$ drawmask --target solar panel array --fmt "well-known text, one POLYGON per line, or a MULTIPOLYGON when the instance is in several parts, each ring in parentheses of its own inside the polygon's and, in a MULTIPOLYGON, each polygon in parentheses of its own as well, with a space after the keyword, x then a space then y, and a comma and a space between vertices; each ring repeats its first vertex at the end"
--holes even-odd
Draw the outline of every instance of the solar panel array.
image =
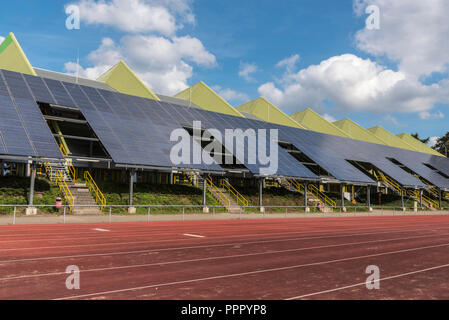
MULTIPOLYGON (((374 183, 374 181, 350 164, 348 160, 368 162, 373 164, 403 185, 410 186, 425 186, 417 179, 386 158, 396 159, 436 186, 449 189, 449 180, 424 165, 428 163, 449 175, 449 161, 441 157, 304 130, 272 124, 252 119, 241 118, 194 108, 122 94, 106 90, 11 72, 3 70, 0 74, 0 154, 62 158, 60 151, 35 101, 79 108, 116 164, 163 167, 177 167, 218 171, 224 171, 219 165, 212 163, 174 165, 170 159, 170 151, 177 141, 170 141, 170 135, 173 130, 193 125, 193 121, 201 121, 203 129, 214 128, 221 132, 224 146, 230 152, 254 174, 259 174, 261 169, 268 166, 257 159, 256 164, 248 164, 248 155, 258 153, 257 144, 251 144, 247 138, 231 144, 225 138, 227 129, 257 130, 267 129, 266 151, 270 151, 270 129, 278 129, 279 140, 291 143, 338 180, 349 182, 374 183), (237 147, 248 152, 242 155, 237 154, 237 147)), ((278 155, 277 175, 306 178, 317 178, 313 173, 284 150, 276 145, 274 150, 278 155)), ((189 136, 190 149, 197 143, 189 136)), ((189 163, 193 163, 192 154, 189 163)))
POLYGON ((38 79, 33 80, 28 84, 22 74, 0 70, 0 154, 4 154, 16 156, 55 158, 62 158, 61 152, 36 103, 37 99, 32 93, 29 88, 35 88, 41 99, 45 94, 46 88, 42 86, 38 79))

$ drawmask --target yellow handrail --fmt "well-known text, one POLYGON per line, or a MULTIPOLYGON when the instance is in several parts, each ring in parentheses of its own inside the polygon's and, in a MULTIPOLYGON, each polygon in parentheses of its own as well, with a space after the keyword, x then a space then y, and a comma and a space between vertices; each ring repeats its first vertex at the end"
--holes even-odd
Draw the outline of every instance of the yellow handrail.
MULTIPOLYGON (((435 208, 439 209, 440 207, 438 202, 428 197, 423 194, 422 197, 423 202, 429 204, 429 205, 431 204, 433 208, 435 208)), ((419 200, 419 191, 413 190, 408 190, 406 194, 412 197, 417 201, 419 200)))
POLYGON ((194 171, 189 171, 185 174, 187 174, 189 180, 192 185, 196 186, 199 179, 198 178, 199 175, 198 172, 194 171), (194 178, 194 177, 196 177, 196 182, 194 178))
POLYGON ((386 176, 382 173, 380 173, 380 175, 381 181, 385 182, 392 186, 394 190, 395 190, 400 193, 402 192, 402 187, 400 185, 390 178, 386 176))
POLYGON ((267 180, 269 179, 265 180, 265 186, 268 187, 274 187, 279 188, 280 186, 278 181, 276 180, 267 180))
POLYGON ((221 200, 223 205, 228 208, 230 207, 231 203, 230 204, 230 199, 225 196, 222 192, 222 191, 217 188, 214 184, 211 177, 209 176, 206 180, 207 183, 210 189, 210 192, 221 200))
POLYGON ((242 207, 247 207, 249 204, 248 200, 235 189, 226 179, 222 179, 220 183, 222 187, 226 188, 230 194, 232 194, 236 199, 237 204, 240 205, 240 202, 242 207))
POLYGON ((315 185, 311 184, 309 184, 308 188, 311 193, 321 201, 323 202, 324 206, 331 207, 336 207, 336 202, 329 197, 318 189, 315 185))
POLYGON ((94 193, 96 197, 96 203, 100 205, 102 210, 106 205, 107 201, 106 198, 99 188, 89 172, 90 171, 85 171, 84 176, 87 185, 90 191, 94 193))
POLYGON ((68 154, 68 151, 66 149, 63 144, 60 144, 59 146, 61 153, 65 156, 69 155, 68 154))
POLYGON ((66 163, 67 165, 68 171, 71 175, 73 180, 75 179, 76 172, 71 159, 66 159, 66 163))
POLYGON ((49 162, 45 162, 45 168, 48 175, 49 175, 49 178, 52 182, 53 178, 53 169, 50 164, 49 162))
POLYGON ((296 188, 299 192, 303 193, 304 191, 304 186, 297 181, 293 179, 289 180, 288 182, 296 188))
POLYGON ((63 177, 63 173, 59 170, 55 172, 56 183, 57 183, 61 191, 62 192, 63 192, 67 201, 69 205, 69 210, 72 211, 72 207, 74 206, 74 198, 66 182, 63 177))

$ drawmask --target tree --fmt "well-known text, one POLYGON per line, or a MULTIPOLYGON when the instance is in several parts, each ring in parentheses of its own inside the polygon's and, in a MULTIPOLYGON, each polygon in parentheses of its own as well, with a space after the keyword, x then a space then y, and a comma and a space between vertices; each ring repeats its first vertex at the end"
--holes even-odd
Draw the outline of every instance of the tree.
POLYGON ((427 144, 429 142, 430 138, 431 137, 425 138, 427 139, 422 139, 420 138, 418 133, 414 133, 412 134, 411 135, 411 136, 425 144, 427 144))
POLYGON ((445 135, 439 138, 438 139, 434 147, 432 148, 444 155, 446 155, 446 150, 449 149, 449 133, 448 131, 445 135))

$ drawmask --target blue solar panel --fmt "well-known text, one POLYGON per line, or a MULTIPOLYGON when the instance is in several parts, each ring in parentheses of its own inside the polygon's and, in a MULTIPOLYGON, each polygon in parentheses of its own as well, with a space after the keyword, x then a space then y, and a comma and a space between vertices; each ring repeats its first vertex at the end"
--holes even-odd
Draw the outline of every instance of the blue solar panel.
POLYGON ((21 74, 2 70, 0 73, 0 130, 1 134, 0 141, 1 149, 3 154, 22 156, 32 156, 54 158, 60 158, 62 157, 57 144, 40 111, 35 99, 30 91, 23 75, 21 74), (9 95, 8 88, 10 90, 12 97, 9 95))
MULTIPOLYGON (((289 142, 337 179, 348 182, 373 183, 373 180, 349 163, 348 160, 368 162, 376 166, 401 184, 409 186, 423 186, 421 182, 392 162, 388 158, 397 160, 433 184, 446 188, 449 182, 435 171, 423 165, 428 163, 449 175, 449 161, 444 158, 406 150, 323 134, 294 128, 187 107, 83 86, 6 71, 0 71, 0 104, 2 115, 0 119, 0 153, 61 157, 59 150, 38 108, 36 101, 79 108, 113 159, 115 163, 155 166, 171 167, 170 152, 176 142, 170 141, 170 133, 176 129, 193 125, 193 121, 201 121, 203 129, 214 128, 219 129, 226 147, 237 157, 237 147, 241 147, 247 152, 238 158, 254 174, 260 173, 260 169, 267 166, 262 163, 248 164, 248 150, 251 156, 258 153, 257 145, 249 143, 247 139, 232 146, 225 141, 225 129, 253 129, 257 133, 258 129, 277 129, 279 133, 279 140, 289 142)), ((317 178, 314 174, 291 155, 276 144, 276 151, 278 155, 278 166, 277 175, 307 178, 317 178)), ((203 165, 184 165, 185 168, 195 168, 222 171, 218 165, 203 165)), ((266 141, 266 149, 269 150, 269 141, 266 141)), ((190 145, 197 143, 190 139, 190 145)))
POLYGON ((57 103, 55 99, 54 99, 45 83, 41 78, 28 75, 25 74, 23 75, 34 97, 34 100, 40 102, 55 104, 57 103))
POLYGON ((52 79, 48 79, 44 78, 43 80, 44 80, 52 95, 56 101, 56 104, 63 106, 74 107, 76 107, 76 105, 60 81, 57 81, 52 79))

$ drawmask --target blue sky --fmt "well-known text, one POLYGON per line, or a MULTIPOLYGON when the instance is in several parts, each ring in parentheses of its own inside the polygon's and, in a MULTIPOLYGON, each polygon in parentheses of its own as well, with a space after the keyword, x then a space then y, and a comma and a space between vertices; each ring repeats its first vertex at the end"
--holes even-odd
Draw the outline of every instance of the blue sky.
POLYGON ((0 15, 0 35, 5 37, 10 30, 16 35, 33 66, 69 73, 75 72, 74 64, 79 50, 81 76, 95 78, 119 59, 124 59, 156 93, 173 94, 201 80, 218 91, 235 107, 262 94, 288 114, 310 107, 331 119, 351 118, 367 128, 380 124, 393 133, 418 132, 423 136, 441 136, 448 131, 446 116, 449 99, 449 45, 445 44, 449 31, 445 18, 449 13, 449 6, 442 0, 432 0, 423 4, 417 0, 398 0, 393 2, 385 0, 285 0, 281 2, 269 0, 221 1, 199 0, 92 0, 56 1, 45 0, 13 2, 0 15), (65 6, 75 3, 81 10, 81 30, 67 30, 65 6), (366 17, 365 8, 370 5, 378 6, 380 14, 380 30, 367 30, 365 24, 366 17))

